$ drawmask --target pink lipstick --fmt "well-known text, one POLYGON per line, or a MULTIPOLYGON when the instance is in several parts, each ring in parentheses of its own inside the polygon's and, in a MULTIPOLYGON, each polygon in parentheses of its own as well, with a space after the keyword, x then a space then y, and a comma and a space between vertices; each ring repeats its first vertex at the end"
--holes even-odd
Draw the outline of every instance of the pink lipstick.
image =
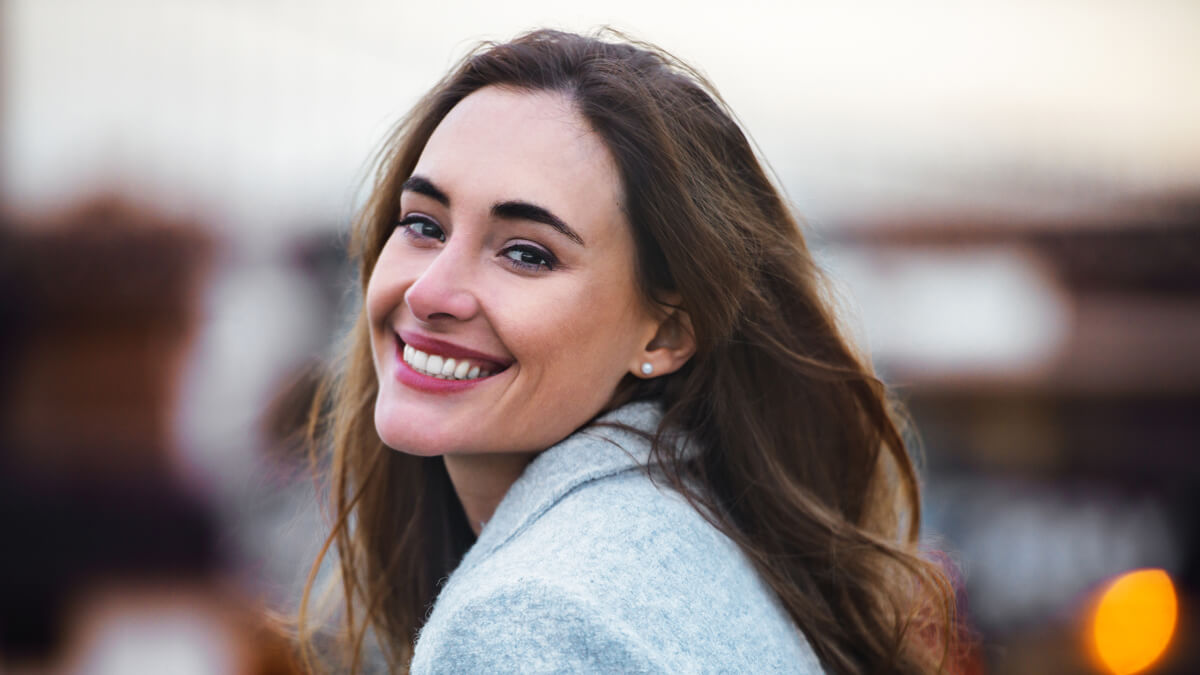
POLYGON ((405 385, 428 393, 452 393, 466 390, 487 381, 510 366, 514 362, 416 333, 403 332, 396 335, 396 378, 405 385))

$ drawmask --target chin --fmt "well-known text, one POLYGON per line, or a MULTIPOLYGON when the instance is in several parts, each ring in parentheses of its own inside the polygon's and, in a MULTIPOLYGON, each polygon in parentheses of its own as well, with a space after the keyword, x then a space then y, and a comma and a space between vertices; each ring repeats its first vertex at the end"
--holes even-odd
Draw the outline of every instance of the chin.
POLYGON ((393 405, 389 405, 381 398, 376 401, 375 412, 375 427, 378 435, 385 445, 394 450, 415 456, 430 457, 443 455, 453 451, 456 446, 455 439, 448 438, 432 425, 422 424, 393 405))

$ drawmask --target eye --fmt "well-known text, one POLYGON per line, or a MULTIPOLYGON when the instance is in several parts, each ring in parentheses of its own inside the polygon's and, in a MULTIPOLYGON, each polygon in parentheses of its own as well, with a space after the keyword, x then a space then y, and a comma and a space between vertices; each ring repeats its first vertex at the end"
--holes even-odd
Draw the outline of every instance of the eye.
POLYGON ((557 259, 548 251, 537 246, 529 244, 516 244, 504 249, 501 253, 510 263, 514 268, 525 271, 544 271, 553 270, 558 264, 557 259))
POLYGON ((404 229, 406 236, 422 239, 435 239, 440 242, 445 242, 445 234, 441 227, 433 220, 425 216, 417 215, 409 215, 398 222, 396 227, 404 229))

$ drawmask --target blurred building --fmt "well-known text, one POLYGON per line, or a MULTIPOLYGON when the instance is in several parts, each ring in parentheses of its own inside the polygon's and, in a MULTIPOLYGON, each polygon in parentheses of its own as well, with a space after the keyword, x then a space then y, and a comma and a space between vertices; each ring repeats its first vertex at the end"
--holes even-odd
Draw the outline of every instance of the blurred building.
MULTIPOLYGON (((859 293, 861 330, 882 372, 910 407, 926 453, 928 526, 960 560, 965 573, 969 615, 980 630, 992 672, 1091 672, 1083 645, 1094 593, 1109 578, 1135 568, 1164 568, 1183 592, 1183 614, 1200 605, 1198 514, 1200 510, 1200 321, 1200 192, 1162 195, 1115 205, 1104 213, 1052 219, 997 217, 980 212, 939 213, 852 224, 828 234, 827 249, 835 275, 859 293)), ((1194 672, 1200 665, 1196 626, 1184 626, 1158 672, 1194 672)))

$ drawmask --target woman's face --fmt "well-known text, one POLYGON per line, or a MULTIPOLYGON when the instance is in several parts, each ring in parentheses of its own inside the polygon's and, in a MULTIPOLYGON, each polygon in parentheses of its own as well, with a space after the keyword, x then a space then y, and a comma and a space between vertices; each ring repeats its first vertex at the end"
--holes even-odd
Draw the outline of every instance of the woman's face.
POLYGON ((376 430, 391 448, 418 455, 540 451, 568 435, 603 409, 624 374, 635 371, 658 326, 635 289, 633 237, 620 206, 621 193, 617 170, 607 149, 563 94, 486 87, 465 98, 446 117, 432 135, 400 196, 399 217, 368 282, 366 306, 379 391, 375 411, 376 430))

